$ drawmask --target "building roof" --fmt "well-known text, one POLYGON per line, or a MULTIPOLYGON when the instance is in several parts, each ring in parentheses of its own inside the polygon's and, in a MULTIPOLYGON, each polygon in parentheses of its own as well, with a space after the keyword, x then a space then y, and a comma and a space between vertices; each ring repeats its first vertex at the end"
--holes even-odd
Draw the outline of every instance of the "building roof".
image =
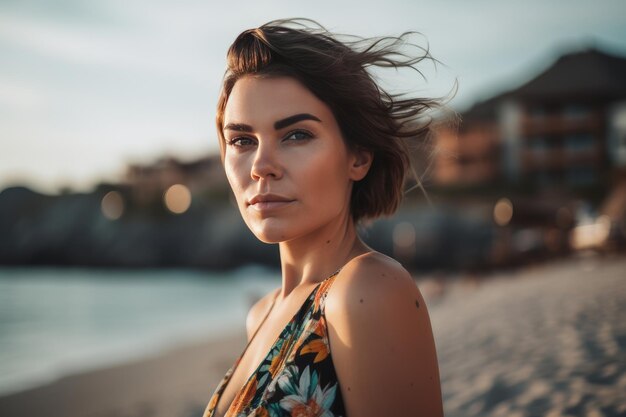
POLYGON ((556 62, 542 73, 522 86, 506 94, 508 95, 528 99, 539 99, 544 100, 549 99, 592 98, 615 99, 626 97, 626 58, 616 56, 594 49, 588 49, 583 51, 571 53, 560 57, 556 62))
POLYGON ((516 99, 526 102, 560 102, 576 100, 598 100, 609 101, 626 98, 626 58, 610 54, 593 48, 566 54, 557 59, 552 65, 535 77, 521 86, 478 103, 462 114, 463 118, 475 120, 495 119, 498 106, 505 99, 516 99))

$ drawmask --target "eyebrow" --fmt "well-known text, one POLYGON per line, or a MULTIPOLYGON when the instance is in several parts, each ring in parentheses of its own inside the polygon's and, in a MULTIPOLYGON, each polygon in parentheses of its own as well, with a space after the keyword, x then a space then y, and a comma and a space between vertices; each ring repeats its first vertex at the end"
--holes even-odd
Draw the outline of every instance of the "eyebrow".
POLYGON ((224 125, 224 130, 230 130, 242 132, 251 132, 253 131, 252 126, 241 123, 230 123, 225 126, 224 125))
POLYGON ((321 122, 321 120, 315 116, 308 113, 300 113, 302 114, 297 114, 283 119, 275 122, 274 127, 275 130, 279 130, 291 125, 300 121, 307 120, 311 120, 321 122))
MULTIPOLYGON (((293 115, 277 121, 274 124, 274 129, 279 130, 291 125, 300 121, 307 120, 311 120, 321 122, 321 120, 312 114, 306 113, 299 114, 293 115)), ((224 128, 224 130, 230 130, 242 132, 253 132, 252 126, 246 124, 240 123, 228 123, 224 128)))

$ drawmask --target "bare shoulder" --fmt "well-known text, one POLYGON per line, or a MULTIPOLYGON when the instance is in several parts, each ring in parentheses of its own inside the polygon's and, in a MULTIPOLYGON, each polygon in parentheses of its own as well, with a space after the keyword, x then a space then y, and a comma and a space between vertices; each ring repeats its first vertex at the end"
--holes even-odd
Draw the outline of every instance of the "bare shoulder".
POLYGON ((437 357, 432 330, 427 309, 418 287, 408 271, 401 264, 386 256, 375 252, 359 256, 345 266, 335 279, 327 294, 325 309, 330 349, 348 415, 370 416, 389 415, 416 415, 443 416, 437 357), (385 384, 372 384, 371 381, 385 381, 385 384))
POLYGON ((273 299, 279 288, 277 288, 269 292, 253 304, 248 313, 246 319, 246 327, 248 342, 254 334, 264 318, 268 311, 271 305, 273 299))
POLYGON ((382 332, 393 330, 402 334, 408 329, 426 338, 432 338, 429 315, 423 298, 412 276, 400 263, 385 255, 374 251, 360 256, 348 263, 336 278, 328 293, 325 308, 325 316, 337 333, 345 337, 355 335, 362 339, 379 337, 382 332))
POLYGON ((409 272, 397 261, 387 256, 377 252, 369 252, 354 259, 345 266, 335 280, 328 294, 326 304, 326 312, 331 315, 336 312, 343 312, 357 308, 361 311, 365 309, 369 310, 377 308, 384 304, 393 306, 400 300, 409 303, 412 309, 421 307, 424 303, 418 288, 409 272))

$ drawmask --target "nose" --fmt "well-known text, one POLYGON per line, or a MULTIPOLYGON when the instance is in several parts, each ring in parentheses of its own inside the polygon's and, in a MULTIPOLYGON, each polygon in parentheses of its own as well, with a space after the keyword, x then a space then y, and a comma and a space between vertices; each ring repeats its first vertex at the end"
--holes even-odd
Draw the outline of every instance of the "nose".
POLYGON ((256 181, 271 178, 278 179, 282 177, 283 169, 278 158, 277 149, 273 148, 268 142, 264 144, 259 144, 256 151, 251 169, 251 178, 256 181))

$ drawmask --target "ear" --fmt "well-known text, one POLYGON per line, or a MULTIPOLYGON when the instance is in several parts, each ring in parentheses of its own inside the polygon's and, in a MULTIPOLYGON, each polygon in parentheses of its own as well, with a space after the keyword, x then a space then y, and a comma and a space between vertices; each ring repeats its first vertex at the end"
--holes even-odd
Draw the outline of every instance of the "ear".
POLYGON ((371 151, 361 149, 357 149, 351 152, 350 160, 349 173, 349 177, 354 181, 358 181, 364 178, 367 174, 371 166, 373 159, 373 155, 371 151))

